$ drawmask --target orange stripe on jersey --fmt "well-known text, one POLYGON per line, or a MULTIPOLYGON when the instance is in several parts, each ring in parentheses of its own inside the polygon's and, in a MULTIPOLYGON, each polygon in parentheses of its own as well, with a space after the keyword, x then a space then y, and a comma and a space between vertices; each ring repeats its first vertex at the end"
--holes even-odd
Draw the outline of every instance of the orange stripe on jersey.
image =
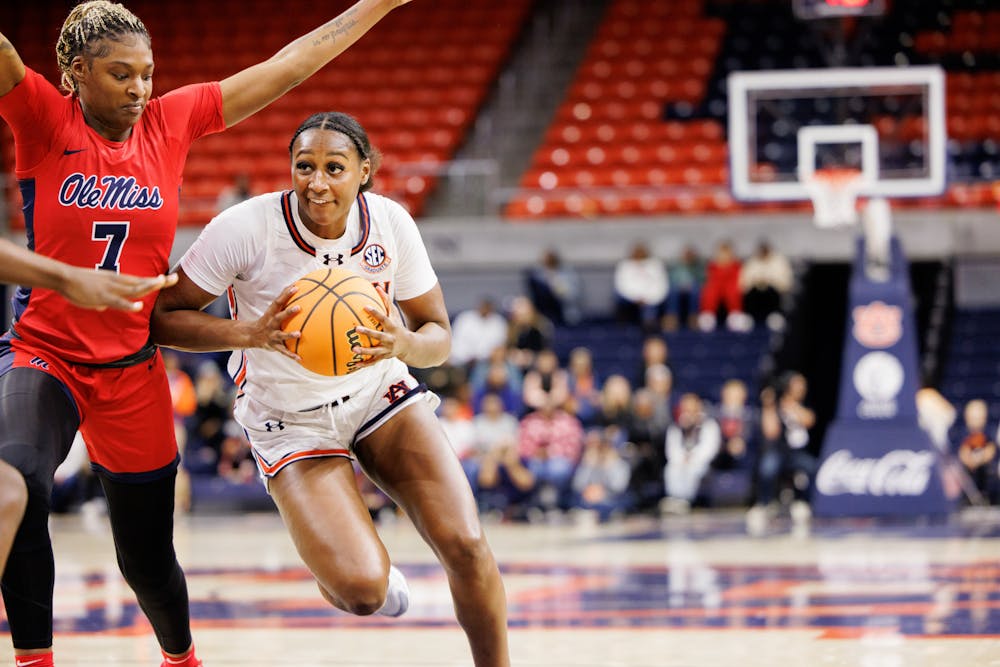
POLYGON ((229 286, 227 289, 227 297, 230 310, 231 319, 236 320, 238 319, 238 305, 235 290, 233 286, 229 286))
POLYGON ((366 200, 363 193, 359 193, 357 199, 360 214, 359 216, 361 228, 361 234, 359 242, 352 248, 351 253, 352 256, 362 251, 367 243, 370 230, 370 211, 366 200))
POLYGON ((285 191, 281 198, 281 204, 283 216, 288 230, 292 238, 298 247, 312 256, 316 256, 316 249, 312 246, 302 237, 295 224, 291 204, 291 191, 285 191))
POLYGON ((282 468, 296 461, 313 458, 336 456, 346 457, 350 458, 350 453, 348 449, 340 448, 335 449, 309 450, 294 453, 286 456, 271 464, 267 462, 253 449, 253 455, 263 473, 269 476, 275 474, 282 468))
POLYGON ((247 362, 246 355, 241 351, 240 364, 233 379, 239 393, 238 397, 243 395, 247 371, 247 362))

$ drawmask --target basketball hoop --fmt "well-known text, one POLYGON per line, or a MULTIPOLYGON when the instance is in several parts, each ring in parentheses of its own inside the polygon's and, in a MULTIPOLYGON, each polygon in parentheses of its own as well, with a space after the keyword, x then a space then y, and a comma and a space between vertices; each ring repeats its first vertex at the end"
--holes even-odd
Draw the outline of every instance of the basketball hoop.
POLYGON ((827 168, 816 170, 805 179, 803 184, 813 203, 815 224, 821 228, 834 228, 856 224, 859 220, 856 201, 865 184, 865 180, 861 170, 844 168, 827 168))

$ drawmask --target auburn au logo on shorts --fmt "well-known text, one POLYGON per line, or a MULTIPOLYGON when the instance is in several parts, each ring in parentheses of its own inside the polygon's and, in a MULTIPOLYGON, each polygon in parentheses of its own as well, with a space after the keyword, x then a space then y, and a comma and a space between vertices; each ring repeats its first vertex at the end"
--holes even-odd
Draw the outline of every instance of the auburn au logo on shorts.
POLYGON ((854 319, 853 334, 855 339, 865 347, 876 349, 885 349, 893 346, 901 339, 903 331, 903 312, 901 307, 889 305, 881 301, 875 301, 867 305, 855 307, 852 314, 854 319))

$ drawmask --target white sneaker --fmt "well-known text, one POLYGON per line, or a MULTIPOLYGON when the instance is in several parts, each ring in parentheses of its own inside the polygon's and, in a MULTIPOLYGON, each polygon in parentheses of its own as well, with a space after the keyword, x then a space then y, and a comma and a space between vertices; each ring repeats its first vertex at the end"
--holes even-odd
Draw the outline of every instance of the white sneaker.
POLYGON ((390 565, 388 580, 388 585, 385 602, 376 614, 391 617, 398 617, 403 615, 407 611, 409 604, 409 589, 405 576, 394 566, 390 565))
POLYGON ((690 512, 691 506, 689 501, 685 499, 668 496, 660 500, 659 507, 661 515, 676 515, 681 516, 686 515, 690 512))
POLYGON ((790 510, 792 520, 796 523, 807 523, 811 518, 811 510, 810 506, 807 502, 799 500, 792 503, 790 510))
POLYGON ((754 325, 753 318, 742 312, 734 312, 728 314, 726 321, 726 327, 731 331, 743 333, 751 331, 754 325))
POLYGON ((773 332, 779 332, 784 331, 786 324, 786 319, 783 314, 776 312, 772 312, 766 317, 765 322, 766 326, 773 332))
POLYGON ((748 510, 745 518, 746 528, 749 535, 756 537, 763 535, 766 532, 769 521, 769 515, 768 508, 763 505, 755 505, 748 510))

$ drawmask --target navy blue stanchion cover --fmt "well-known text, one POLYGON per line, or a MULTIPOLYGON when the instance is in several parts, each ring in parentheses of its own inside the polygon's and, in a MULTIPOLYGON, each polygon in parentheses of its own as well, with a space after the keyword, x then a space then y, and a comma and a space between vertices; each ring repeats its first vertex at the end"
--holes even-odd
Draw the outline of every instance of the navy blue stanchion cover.
POLYGON ((826 431, 812 496, 813 512, 818 516, 938 515, 948 513, 952 507, 943 490, 940 454, 918 423, 915 398, 919 383, 918 347, 907 263, 897 237, 891 240, 891 261, 887 280, 873 280, 865 270, 865 240, 859 236, 849 289, 847 321, 836 417, 826 431))

